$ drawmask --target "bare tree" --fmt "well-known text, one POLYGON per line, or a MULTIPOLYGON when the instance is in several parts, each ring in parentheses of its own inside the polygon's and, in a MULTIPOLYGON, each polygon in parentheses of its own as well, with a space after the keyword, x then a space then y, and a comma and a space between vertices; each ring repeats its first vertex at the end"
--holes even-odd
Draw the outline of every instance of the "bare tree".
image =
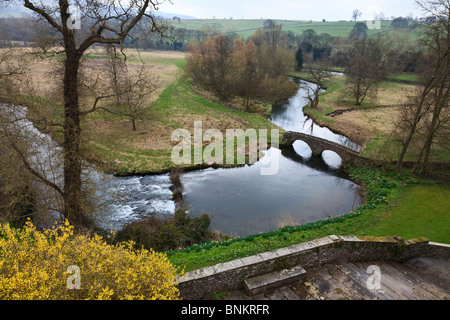
POLYGON ((121 45, 136 25, 145 21, 150 29, 162 33, 163 29, 150 11, 157 10, 160 3, 154 0, 110 0, 106 1, 84 0, 55 0, 46 2, 30 0, 12 0, 11 3, 22 3, 24 7, 30 10, 37 16, 51 26, 61 39, 65 56, 64 65, 63 91, 64 101, 64 141, 63 145, 64 163, 64 187, 63 191, 64 205, 64 217, 70 221, 77 229, 89 228, 92 224, 83 207, 82 190, 82 160, 80 155, 81 131, 81 120, 83 113, 80 107, 79 98, 79 83, 78 78, 81 58, 91 46, 97 43, 101 43, 121 45), (70 4, 74 4, 80 11, 80 22, 83 27, 80 31, 76 29, 71 15, 70 4))
POLYGON ((357 9, 353 11, 352 16, 352 18, 355 22, 362 14, 362 12, 357 9))
POLYGON ((310 102, 310 107, 314 109, 318 108, 320 100, 320 92, 325 89, 326 81, 330 78, 330 74, 327 70, 327 65, 324 63, 318 63, 314 64, 308 65, 307 72, 311 80, 313 85, 308 85, 307 97, 310 102))
POLYGON ((261 80, 257 70, 258 62, 256 54, 256 47, 251 40, 245 45, 242 39, 239 38, 234 41, 234 51, 232 55, 233 66, 235 69, 235 80, 237 83, 237 93, 244 101, 246 111, 249 111, 252 104, 255 100, 263 98, 262 97, 260 86, 261 80))
POLYGON ((187 57, 188 63, 186 69, 190 76, 198 83, 202 85, 205 89, 213 91, 221 100, 226 101, 232 100, 235 85, 232 70, 233 68, 231 56, 232 57, 233 46, 229 38, 223 35, 218 35, 207 39, 197 44, 191 44, 189 47, 189 53, 187 57))
POLYGON ((0 157, 0 176, 2 180, 2 185, 0 192, 8 195, 8 199, 3 199, 2 218, 13 222, 18 219, 24 221, 24 218, 35 218, 42 221, 50 211, 57 213, 62 212, 61 208, 63 192, 61 188, 60 179, 61 174, 59 157, 55 152, 55 143, 35 129, 27 117, 28 110, 24 107, 19 108, 12 105, 2 105, 0 109, 0 143, 2 150, 0 157))
POLYGON ((41 51, 43 55, 46 55, 49 50, 56 46, 60 45, 57 35, 56 31, 43 20, 37 20, 34 26, 33 30, 34 32, 32 37, 33 45, 36 49, 41 51))
POLYGON ((410 111, 407 115, 401 118, 399 125, 404 127, 406 133, 404 139, 402 139, 402 146, 397 163, 397 171, 402 168, 404 158, 414 139, 422 125, 422 123, 428 121, 424 142, 415 166, 414 170, 418 169, 420 163, 423 158, 422 171, 426 171, 434 139, 437 135, 440 128, 444 126, 448 121, 449 93, 450 77, 450 1, 446 0, 430 0, 426 1, 415 1, 426 13, 434 18, 435 22, 427 25, 423 26, 423 30, 424 36, 421 42, 427 52, 423 67, 421 86, 409 107, 410 111))
POLYGON ((266 42, 272 51, 274 52, 280 47, 287 46, 287 36, 285 32, 283 30, 283 26, 281 23, 279 24, 272 20, 267 20, 264 25, 264 38, 266 42))
POLYGON ((283 31, 283 24, 279 24, 272 20, 266 20, 262 35, 261 43, 257 44, 259 41, 255 42, 258 48, 258 57, 260 61, 260 65, 264 70, 264 72, 272 77, 277 77, 285 75, 291 71, 294 66, 294 55, 288 44, 288 38, 287 33, 283 31))
POLYGON ((109 57, 108 64, 109 65, 108 72, 111 82, 111 87, 110 91, 115 100, 115 107, 102 107, 103 110, 125 118, 129 119, 132 125, 132 130, 137 131, 136 121, 145 118, 148 113, 150 105, 150 99, 152 95, 158 87, 159 80, 157 76, 151 72, 150 68, 144 65, 137 66, 127 65, 125 57, 117 54, 117 51, 108 47, 108 53, 109 57))
POLYGON ((379 82, 386 76, 387 70, 387 61, 390 44, 390 38, 384 35, 379 35, 372 38, 365 38, 354 42, 352 47, 345 54, 347 62, 346 72, 348 76, 346 81, 347 83, 345 90, 346 94, 355 99, 355 105, 361 105, 367 97, 375 99, 377 95, 379 82))
POLYGON ((284 48, 278 48, 274 60, 270 53, 270 49, 266 42, 262 39, 263 35, 259 32, 255 32, 256 36, 244 45, 243 39, 236 39, 233 46, 227 37, 220 35, 205 40, 197 44, 191 44, 187 60, 186 70, 196 83, 200 84, 204 89, 212 91, 223 101, 229 101, 237 96, 244 100, 245 107, 248 112, 252 104, 264 102, 279 103, 291 96, 295 91, 295 86, 287 78, 287 73, 293 69, 294 59, 292 52, 284 48))
POLYGON ((108 59, 103 63, 98 62, 96 66, 90 65, 90 75, 86 74, 84 80, 81 85, 85 92, 86 98, 92 100, 91 107, 82 113, 83 115, 98 111, 106 112, 120 117, 129 119, 132 124, 133 131, 137 131, 136 121, 145 119, 149 112, 153 93, 157 90, 159 83, 159 78, 152 72, 150 67, 143 64, 128 64, 126 57, 122 52, 110 44, 106 49, 106 55, 108 59))

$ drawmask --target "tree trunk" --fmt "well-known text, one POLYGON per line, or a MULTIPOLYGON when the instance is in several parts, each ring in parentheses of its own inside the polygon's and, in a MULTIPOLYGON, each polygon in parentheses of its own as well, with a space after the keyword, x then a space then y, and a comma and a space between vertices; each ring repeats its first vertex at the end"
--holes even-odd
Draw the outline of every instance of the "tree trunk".
MULTIPOLYGON (((98 11, 95 18, 85 19, 86 24, 90 22, 92 26, 84 28, 91 31, 88 35, 83 31, 78 34, 80 43, 78 49, 75 40, 75 34, 70 13, 68 0, 53 1, 55 5, 59 2, 59 9, 52 6, 35 5, 31 0, 23 0, 23 5, 37 14, 53 28, 62 35, 64 51, 66 55, 64 77, 64 143, 63 147, 64 177, 64 190, 55 185, 54 188, 62 195, 64 202, 64 217, 80 231, 92 226, 92 220, 86 213, 85 203, 82 193, 82 162, 80 153, 81 133, 81 116, 84 114, 80 112, 78 88, 78 73, 80 65, 80 60, 84 52, 95 43, 112 44, 123 44, 124 39, 145 15, 151 19, 151 31, 157 31, 161 36, 164 29, 158 25, 150 14, 146 14, 146 10, 150 7, 158 11, 155 1, 145 0, 132 2, 128 8, 117 5, 117 1, 108 1, 103 14, 98 11), (108 22, 111 18, 110 10, 114 11, 117 28, 115 30, 108 22), (111 34, 106 36, 102 33, 107 31, 111 34)), ((82 6, 81 11, 89 10, 89 1, 82 6)), ((47 185, 52 185, 50 181, 46 181, 47 185)))
POLYGON ((433 77, 423 89, 419 100, 416 105, 416 110, 413 119, 411 123, 411 127, 409 130, 407 138, 404 143, 397 162, 396 169, 398 172, 402 167, 404 158, 409 147, 411 143, 415 133, 418 125, 423 115, 423 110, 426 99, 431 89, 434 82, 433 77))
MULTIPOLYGON (((396 169, 398 171, 402 168, 405 155, 408 149, 416 130, 419 118, 420 117, 416 116, 411 127, 406 140, 405 143, 404 143, 397 162, 396 169)), ((419 107, 415 115, 420 114, 421 110, 421 106, 419 107)))
POLYGON ((63 148, 64 152, 64 217, 74 226, 79 230, 89 228, 91 224, 85 213, 83 208, 82 189, 82 163, 80 153, 81 130, 79 100, 78 87, 78 74, 81 55, 77 54, 73 34, 70 30, 65 38, 66 59, 65 63, 64 84, 64 144, 63 148))
POLYGON ((360 106, 362 104, 361 97, 361 79, 359 78, 358 77, 357 82, 355 96, 356 102, 355 100, 355 105, 358 106, 360 106))
POLYGON ((429 130, 427 140, 424 147, 425 155, 422 169, 420 173, 427 173, 428 169, 428 164, 434 139, 440 127, 440 123, 439 119, 444 108, 444 107, 448 105, 449 95, 449 90, 446 86, 448 82, 442 82, 441 86, 435 95, 437 95, 433 112, 433 116, 431 124, 429 130))

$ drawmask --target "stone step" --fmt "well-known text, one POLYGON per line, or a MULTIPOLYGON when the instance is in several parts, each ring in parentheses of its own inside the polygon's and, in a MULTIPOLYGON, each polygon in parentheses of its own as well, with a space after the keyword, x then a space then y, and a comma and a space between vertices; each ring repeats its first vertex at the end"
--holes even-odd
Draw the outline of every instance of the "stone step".
POLYGON ((253 296, 264 293, 271 289, 277 288, 291 284, 299 281, 302 276, 306 274, 306 270, 301 266, 297 266, 292 268, 276 272, 247 279, 244 282, 245 286, 245 290, 248 295, 253 296))

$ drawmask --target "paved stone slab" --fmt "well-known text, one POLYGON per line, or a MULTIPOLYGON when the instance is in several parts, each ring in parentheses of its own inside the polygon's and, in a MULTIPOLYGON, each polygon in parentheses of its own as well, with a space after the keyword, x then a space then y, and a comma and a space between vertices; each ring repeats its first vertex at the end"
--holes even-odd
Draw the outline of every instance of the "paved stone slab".
POLYGON ((317 271, 320 276, 325 280, 328 281, 330 278, 331 280, 331 275, 329 273, 326 269, 327 268, 322 267, 318 267, 320 268, 317 268, 317 271))
POLYGON ((299 298, 290 288, 286 287, 282 287, 280 290, 280 293, 288 300, 299 300, 299 298))
POLYGON ((266 252, 259 254, 265 262, 266 261, 267 261, 275 259, 279 256, 278 255, 276 251, 269 251, 271 252, 266 252))
POLYGON ((244 263, 240 260, 237 260, 229 262, 220 264, 219 264, 213 267, 216 273, 224 272, 230 270, 234 270, 232 269, 243 267, 244 265, 244 263))
POLYGON ((329 283, 322 278, 320 277, 312 281, 316 288, 318 288, 321 292, 325 293, 329 292, 331 288, 329 283))
POLYGON ((270 300, 278 300, 276 301, 282 300, 286 300, 283 294, 278 290, 277 290, 270 296, 270 300))
POLYGON ((259 255, 254 255, 256 256, 252 256, 243 258, 240 259, 243 264, 247 266, 248 266, 260 263, 264 261, 262 257, 259 255))
POLYGON ((304 275, 306 272, 303 267, 299 266, 293 268, 256 277, 248 279, 244 281, 246 293, 252 296, 265 292, 271 288, 283 286, 293 282, 298 281, 300 277, 304 275))

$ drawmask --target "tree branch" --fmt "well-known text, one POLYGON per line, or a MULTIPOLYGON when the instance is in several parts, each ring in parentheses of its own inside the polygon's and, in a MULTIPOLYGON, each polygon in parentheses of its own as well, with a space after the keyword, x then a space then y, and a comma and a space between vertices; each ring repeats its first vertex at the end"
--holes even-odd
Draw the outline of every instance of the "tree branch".
POLYGON ((51 25, 60 32, 63 33, 63 29, 62 26, 58 25, 54 19, 43 9, 36 7, 32 2, 31 4, 30 0, 23 0, 25 1, 24 6, 29 9, 37 13, 47 20, 49 23, 51 25))
POLYGON ((56 191, 62 196, 64 196, 64 192, 54 183, 45 178, 44 176, 34 169, 33 168, 28 161, 25 156, 20 149, 14 142, 13 140, 8 133, 4 129, 4 134, 11 146, 16 152, 29 172, 37 178, 43 183, 48 186, 52 188, 56 191))
POLYGON ((114 44, 122 44, 122 43, 131 31, 144 16, 149 17, 152 21, 152 31, 160 31, 155 20, 153 16, 145 13, 148 8, 149 8, 150 4, 156 9, 157 4, 150 0, 145 0, 134 18, 127 24, 131 16, 128 12, 131 8, 128 10, 123 9, 125 18, 121 22, 120 26, 120 30, 117 30, 108 26, 104 24, 109 18, 98 19, 104 23, 99 26, 96 31, 92 30, 92 34, 81 44, 77 50, 79 54, 83 54, 89 47, 95 43, 114 44), (101 35, 106 29, 118 36, 115 38, 107 38, 101 35))

